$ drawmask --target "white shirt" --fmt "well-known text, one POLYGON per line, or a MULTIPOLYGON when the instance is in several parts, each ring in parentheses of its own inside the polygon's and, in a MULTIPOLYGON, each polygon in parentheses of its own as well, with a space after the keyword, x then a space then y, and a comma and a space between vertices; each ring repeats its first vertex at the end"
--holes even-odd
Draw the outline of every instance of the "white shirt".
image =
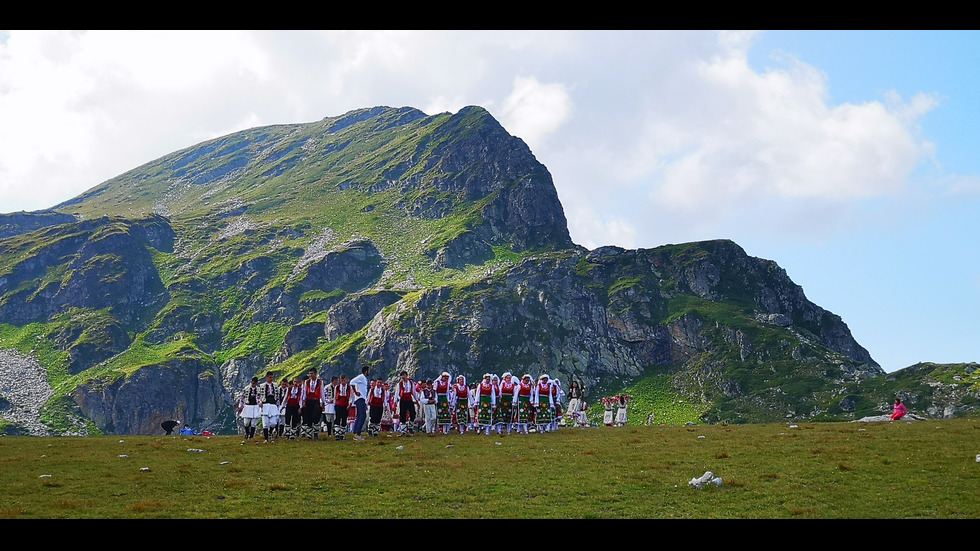
POLYGON ((350 384, 355 391, 353 396, 354 400, 367 399, 369 380, 363 373, 351 379, 350 384))

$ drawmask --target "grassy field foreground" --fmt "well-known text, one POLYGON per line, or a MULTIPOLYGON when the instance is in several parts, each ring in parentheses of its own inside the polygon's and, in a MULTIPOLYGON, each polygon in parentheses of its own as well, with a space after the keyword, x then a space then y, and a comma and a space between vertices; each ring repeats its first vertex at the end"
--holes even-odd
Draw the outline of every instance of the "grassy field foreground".
POLYGON ((497 436, 460 435, 369 439, 365 442, 293 441, 242 445, 240 437, 189 437, 147 436, 68 438, 0 437, 0 487, 4 488, 1 518, 980 518, 980 419, 887 423, 822 423, 563 429, 556 434, 497 436), (709 469, 725 483, 696 490, 686 484, 709 469))

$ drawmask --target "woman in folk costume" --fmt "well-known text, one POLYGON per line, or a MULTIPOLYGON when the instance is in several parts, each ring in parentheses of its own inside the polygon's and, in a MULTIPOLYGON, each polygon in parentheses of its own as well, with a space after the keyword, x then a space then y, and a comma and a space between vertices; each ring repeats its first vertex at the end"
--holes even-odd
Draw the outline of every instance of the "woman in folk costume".
POLYGON ((491 377, 491 382, 495 398, 495 405, 493 409, 493 427, 499 436, 502 432, 505 422, 502 418, 500 412, 500 407, 502 399, 501 378, 494 374, 491 377))
POLYGON ((535 423, 538 432, 550 432, 554 418, 554 404, 556 400, 555 387, 547 374, 542 374, 532 392, 532 403, 535 408, 535 423))
POLYGON ((511 433, 514 424, 515 402, 515 397, 517 390, 518 383, 509 372, 505 372, 499 386, 499 395, 498 408, 496 421, 498 434, 500 433, 502 426, 506 428, 507 435, 511 433))
POLYGON ((453 406, 455 417, 455 422, 460 433, 463 434, 470 423, 470 399, 471 393, 469 388, 463 375, 458 375, 456 382, 452 387, 453 406))
POLYGON ((528 426, 534 419, 534 413, 532 401, 532 397, 534 386, 530 375, 525 373, 515 388, 515 398, 517 410, 517 425, 518 431, 528 435, 528 426))
POLYGON ((572 380, 568 393, 569 400, 566 415, 572 426, 581 426, 585 424, 584 413, 584 394, 581 386, 579 382, 572 380))
POLYGON ((477 419, 479 424, 478 425, 477 432, 485 431, 486 436, 490 434, 490 431, 493 426, 493 413, 497 403, 495 389, 492 380, 491 375, 488 373, 484 375, 483 379, 477 386, 475 390, 475 400, 478 405, 477 419))
POLYGON ((249 386, 245 387, 241 395, 238 410, 241 416, 245 430, 245 438, 248 439, 254 438, 257 424, 262 415, 261 394, 261 390, 258 386, 258 377, 253 377, 249 386))
POLYGON ((437 400, 437 424, 445 434, 449 433, 453 420, 452 395, 452 386, 451 377, 448 372, 443 372, 439 378, 434 382, 433 387, 436 392, 437 400))
POLYGON ((616 423, 620 426, 625 426, 627 423, 627 404, 629 400, 629 395, 619 395, 617 398, 617 402, 616 423))
POLYGON ((564 420, 564 410, 562 404, 565 399, 565 393, 562 387, 559 379, 556 378, 552 380, 555 390, 554 413, 552 423, 552 430, 557 430, 559 426, 564 420))
POLYGON ((478 411, 478 405, 476 392, 478 383, 469 383, 469 397, 468 401, 469 407, 469 416, 470 422, 467 429, 475 431, 478 430, 478 421, 477 417, 478 411))
POLYGON ((269 442, 270 436, 275 436, 276 427, 280 424, 280 412, 277 397, 278 386, 274 380, 273 372, 266 373, 266 379, 260 386, 262 397, 262 407, 261 414, 262 418, 264 442, 269 442))
POLYGON ((602 403, 604 407, 603 424, 607 427, 612 427, 614 420, 614 414, 615 404, 613 399, 609 397, 602 397, 602 403))

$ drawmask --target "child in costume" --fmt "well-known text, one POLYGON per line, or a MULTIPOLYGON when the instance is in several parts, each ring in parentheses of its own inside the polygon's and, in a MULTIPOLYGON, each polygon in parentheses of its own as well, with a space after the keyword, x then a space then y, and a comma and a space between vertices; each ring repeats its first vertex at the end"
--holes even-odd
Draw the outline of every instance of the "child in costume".
POLYGON ((625 426, 627 423, 627 405, 629 398, 627 395, 621 395, 617 397, 617 406, 616 421, 619 426, 625 426))

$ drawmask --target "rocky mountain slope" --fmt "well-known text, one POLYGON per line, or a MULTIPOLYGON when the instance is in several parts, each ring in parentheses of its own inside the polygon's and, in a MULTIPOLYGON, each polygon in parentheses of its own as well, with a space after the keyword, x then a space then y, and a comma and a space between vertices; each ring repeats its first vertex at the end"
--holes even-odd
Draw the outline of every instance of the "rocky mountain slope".
MULTIPOLYGON (((433 377, 444 370, 472 377, 506 371, 582 379, 594 394, 623 389, 647 377, 668 377, 667 394, 697 404, 703 420, 745 422, 794 418, 854 418, 883 400, 863 393, 868 382, 887 378, 839 317, 810 302, 776 263, 748 256, 735 242, 717 241, 632 250, 609 247, 588 251, 572 243, 551 176, 520 139, 510 136, 484 109, 473 107, 429 117, 416 109, 377 107, 309 123, 251 129, 199 144, 147 163, 48 211, 0 215, 0 351, 0 369, 6 370, 13 353, 35 360, 52 389, 38 415, 49 433, 155 433, 166 417, 227 431, 234 423, 230 401, 250 377, 271 370, 290 378, 316 366, 326 376, 356 373, 364 362, 388 377, 406 369, 416 377, 433 377)), ((949 399, 959 408, 972 408, 976 386, 949 399)), ((6 414, 14 402, 0 402, 0 416, 26 432, 38 433, 6 414)), ((920 390, 918 379, 903 384, 920 390)))

